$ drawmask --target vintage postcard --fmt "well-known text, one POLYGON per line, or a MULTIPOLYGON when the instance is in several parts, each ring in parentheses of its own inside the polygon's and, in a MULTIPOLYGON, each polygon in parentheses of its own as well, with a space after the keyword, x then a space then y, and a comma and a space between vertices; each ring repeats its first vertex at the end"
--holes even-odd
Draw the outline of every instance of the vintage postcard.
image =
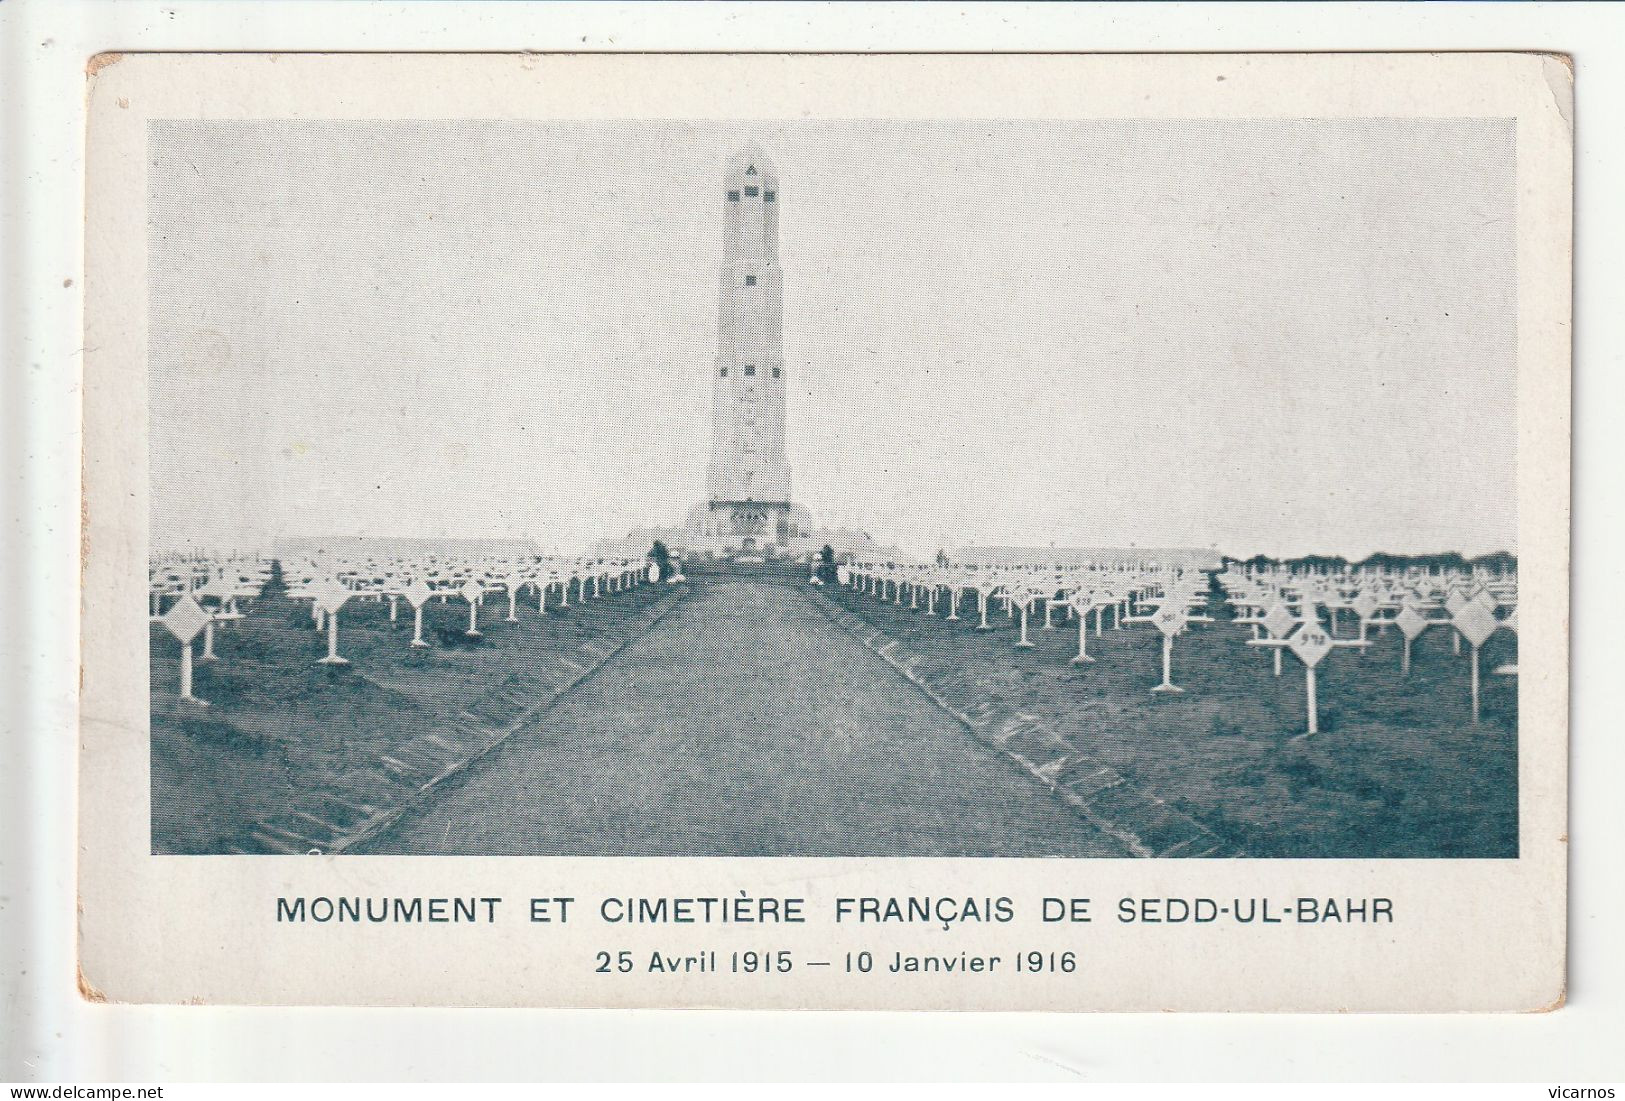
POLYGON ((202 1003, 1065 1010, 1532 1011, 1559 1007, 1565 991, 1571 69, 1561 56, 1499 55, 102 55, 89 72, 80 978, 89 998, 202 1003))

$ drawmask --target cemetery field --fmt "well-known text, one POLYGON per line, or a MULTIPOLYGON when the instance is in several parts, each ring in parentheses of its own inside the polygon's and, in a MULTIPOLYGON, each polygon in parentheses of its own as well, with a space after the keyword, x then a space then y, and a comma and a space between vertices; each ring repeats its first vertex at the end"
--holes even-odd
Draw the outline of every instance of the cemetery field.
MULTIPOLYGON (((1453 654, 1450 626, 1429 627, 1414 643, 1410 675, 1401 675, 1401 632, 1372 626, 1368 649, 1334 648, 1318 667, 1319 733, 1307 739, 1304 666, 1283 653, 1280 677, 1216 594, 1173 643, 1172 678, 1185 692, 1159 695, 1163 636, 1147 622, 1089 632, 1090 664, 1076 665, 1077 621, 1033 607, 1029 649, 1017 649, 1018 625, 994 599, 987 632, 977 630, 976 593, 965 592, 957 623, 912 607, 843 586, 809 586, 804 567, 696 565, 686 585, 644 584, 561 605, 555 588, 541 616, 533 590, 521 589, 514 623, 505 592, 488 588, 478 611, 480 638, 467 637, 471 605, 459 594, 423 604, 425 648, 413 650, 411 604, 359 591, 342 603, 336 647, 349 664, 320 664, 330 637, 314 627, 311 600, 268 585, 239 620, 216 619, 211 662, 198 649, 190 701, 181 697, 177 640, 156 623, 150 640, 152 847, 158 853, 410 853, 753 856, 1121 856, 1136 852, 1307 858, 1517 856, 1517 679, 1492 671, 1516 660, 1516 635, 1497 630, 1482 647, 1481 721, 1471 722, 1468 648, 1453 654), (1076 777, 1087 777, 1100 800, 1068 803, 1076 777)), ((1345 613, 1341 638, 1359 630, 1345 613)))
POLYGON ((310 601, 296 602, 274 587, 254 602, 246 618, 215 630, 216 661, 195 666, 193 690, 209 707, 178 699, 176 642, 154 624, 150 646, 152 850, 162 853, 299 852, 340 846, 373 816, 401 805, 427 782, 500 741, 519 723, 667 610, 680 594, 664 586, 637 586, 560 609, 555 591, 545 616, 538 615, 534 596, 519 599, 518 623, 506 623, 507 596, 487 595, 480 612, 481 639, 467 639, 468 605, 457 596, 424 605, 425 649, 412 650, 413 609, 402 599, 391 623, 387 600, 352 599, 340 614, 339 651, 350 665, 317 665, 326 650, 326 633, 313 629, 310 601))
MULTIPOLYGON (((898 641, 920 679, 964 682, 999 705, 1031 716, 1079 751, 1104 762, 1145 793, 1159 797, 1251 856, 1318 858, 1517 856, 1517 677, 1492 675, 1491 670, 1516 658, 1516 637, 1500 631, 1483 647, 1482 714, 1478 725, 1471 724, 1468 649, 1453 655, 1449 629, 1433 628, 1416 640, 1410 677, 1402 677, 1400 631, 1371 629, 1369 649, 1335 649, 1318 667, 1320 733, 1305 740, 1304 668, 1288 653, 1276 679, 1269 650, 1246 646, 1249 630, 1234 624, 1216 597, 1204 611, 1217 621, 1193 624, 1174 642, 1173 679, 1184 694, 1153 694, 1160 677, 1161 636, 1146 624, 1089 633, 1090 665, 1069 665, 1078 648, 1077 624, 1055 611, 1053 630, 1042 629, 1043 611, 1036 609, 1029 632, 1035 648, 1016 649, 1017 625, 995 604, 988 632, 977 632, 975 595, 966 594, 957 623, 934 616, 846 588, 828 586, 821 594, 898 641)), ((1352 617, 1345 615, 1342 636, 1358 632, 1352 617)))

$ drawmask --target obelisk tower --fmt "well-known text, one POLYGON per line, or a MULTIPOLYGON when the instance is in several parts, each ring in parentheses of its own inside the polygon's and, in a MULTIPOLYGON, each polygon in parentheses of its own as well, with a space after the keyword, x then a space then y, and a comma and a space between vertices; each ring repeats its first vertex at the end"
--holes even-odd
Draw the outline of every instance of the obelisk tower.
POLYGON ((723 190, 724 228, 717 353, 713 371, 713 439, 707 482, 711 530, 737 548, 747 550, 785 544, 792 535, 790 473, 785 446, 786 377, 782 343, 783 284, 779 261, 778 217, 780 199, 777 171, 760 147, 752 142, 729 159, 723 190))

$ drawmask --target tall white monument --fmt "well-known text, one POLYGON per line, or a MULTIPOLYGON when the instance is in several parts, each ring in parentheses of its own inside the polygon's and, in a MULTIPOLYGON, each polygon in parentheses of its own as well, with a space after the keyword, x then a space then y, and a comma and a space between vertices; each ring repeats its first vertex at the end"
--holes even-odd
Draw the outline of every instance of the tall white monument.
POLYGON ((782 202, 777 168, 754 141, 729 158, 719 195, 723 210, 723 249, 719 283, 718 345, 712 368, 712 446, 706 481, 706 499, 691 509, 682 528, 638 527, 621 540, 606 540, 597 545, 600 553, 643 554, 655 539, 685 553, 726 556, 805 556, 827 544, 840 553, 867 551, 875 546, 867 533, 853 529, 814 529, 810 511, 792 501, 790 470, 786 450, 786 395, 790 380, 783 349, 783 277, 779 261, 779 219, 782 202))
POLYGON ((712 450, 707 476, 707 502, 691 515, 689 526, 729 551, 747 552, 787 548, 809 534, 810 514, 792 503, 790 470, 786 452, 786 391, 788 380, 783 353, 783 276, 779 261, 779 214, 781 203, 777 170, 761 147, 752 142, 729 159, 722 191, 723 221, 723 258, 720 272, 718 342, 712 377, 712 450))

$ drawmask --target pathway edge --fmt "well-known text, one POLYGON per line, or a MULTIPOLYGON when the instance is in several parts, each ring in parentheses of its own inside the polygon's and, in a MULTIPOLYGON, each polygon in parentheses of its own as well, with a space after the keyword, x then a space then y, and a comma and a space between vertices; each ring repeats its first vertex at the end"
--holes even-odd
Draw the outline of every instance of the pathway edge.
POLYGON ((961 711, 912 670, 920 659, 860 613, 842 607, 820 590, 810 593, 797 588, 793 591, 832 623, 895 670, 940 709, 949 714, 976 738, 1009 760, 1055 798, 1138 857, 1199 858, 1241 858, 1247 854, 1195 819, 1172 808, 1163 799, 1139 789, 1102 761, 1080 751, 1040 721, 986 695, 975 707, 961 711), (1106 814, 1093 798, 1108 795, 1140 823, 1125 825, 1124 814, 1106 814), (1157 843, 1149 838, 1153 831, 1174 835, 1157 843))
POLYGON ((447 782, 465 773, 508 742, 523 728, 533 723, 595 674, 614 657, 633 642, 643 637, 674 611, 693 592, 689 586, 683 585, 664 608, 637 631, 618 643, 554 692, 549 697, 515 719, 491 743, 474 755, 448 766, 413 792, 397 806, 381 812, 335 843, 327 851, 328 855, 348 854, 357 846, 377 836, 398 822, 410 811, 419 808, 447 782))

